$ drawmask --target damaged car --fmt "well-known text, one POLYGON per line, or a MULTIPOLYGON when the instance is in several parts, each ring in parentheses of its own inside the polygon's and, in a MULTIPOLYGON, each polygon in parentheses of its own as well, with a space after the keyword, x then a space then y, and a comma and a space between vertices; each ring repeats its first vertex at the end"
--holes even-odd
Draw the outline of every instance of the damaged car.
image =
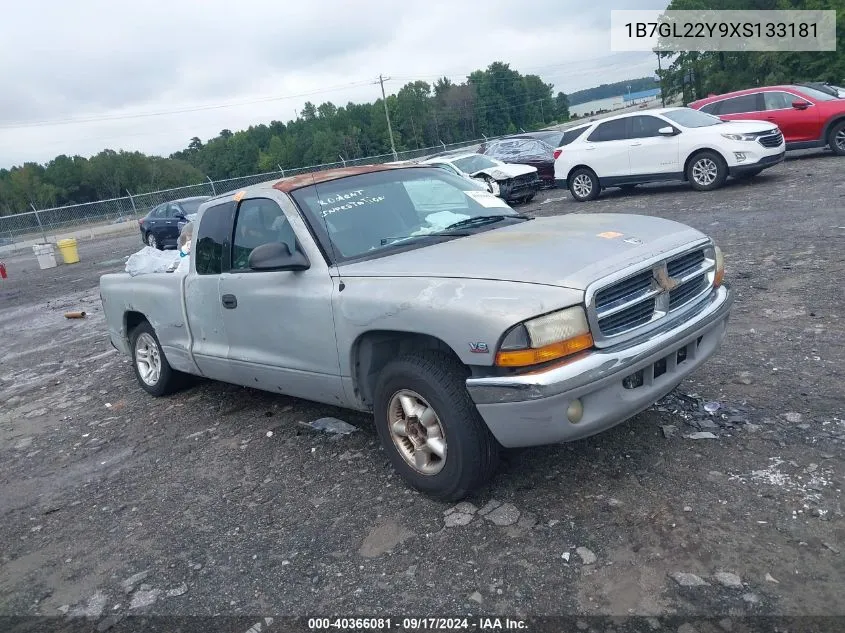
MULTIPOLYGON (((478 153, 510 164, 520 164, 535 167, 543 187, 555 187, 554 168, 554 147, 543 141, 527 135, 520 135, 491 140, 484 143, 480 146, 478 153)), ((562 136, 558 132, 557 136, 562 136)))
POLYGON ((711 237, 684 224, 652 216, 598 213, 529 218, 471 180, 432 166, 367 165, 298 175, 255 185, 208 200, 200 207, 186 273, 104 274, 99 283, 110 344, 128 356, 140 387, 153 397, 163 397, 184 386, 191 375, 370 413, 387 459, 409 485, 439 499, 460 500, 491 481, 502 449, 571 442, 607 430, 653 405, 716 353, 724 339, 734 294, 724 281, 724 258, 711 237))
POLYGON ((490 192, 508 202, 530 202, 539 190, 541 185, 537 168, 529 165, 511 164, 477 153, 438 156, 423 161, 419 164, 433 165, 462 176, 482 181, 490 192))

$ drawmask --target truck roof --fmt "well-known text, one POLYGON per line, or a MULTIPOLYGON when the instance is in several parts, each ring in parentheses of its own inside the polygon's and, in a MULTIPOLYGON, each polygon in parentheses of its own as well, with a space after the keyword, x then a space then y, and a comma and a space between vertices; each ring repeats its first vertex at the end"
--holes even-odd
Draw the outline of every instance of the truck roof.
POLYGON ((276 180, 270 180, 218 195, 213 199, 218 199, 240 194, 246 195, 271 188, 287 193, 314 184, 324 183, 351 176, 382 171, 420 167, 430 167, 426 165, 414 164, 372 164, 337 168, 314 172, 305 173, 276 180))

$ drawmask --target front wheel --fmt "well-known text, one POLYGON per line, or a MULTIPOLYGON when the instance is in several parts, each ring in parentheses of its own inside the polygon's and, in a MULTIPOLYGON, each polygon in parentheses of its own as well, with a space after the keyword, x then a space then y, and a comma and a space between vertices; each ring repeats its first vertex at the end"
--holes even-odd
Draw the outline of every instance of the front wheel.
POLYGON ((183 385, 185 375, 172 369, 166 358, 153 328, 148 322, 144 321, 133 330, 130 336, 133 366, 137 380, 143 389, 152 395, 158 397, 173 393, 183 385))
POLYGON ((687 166, 686 173, 687 178, 693 188, 699 191, 708 191, 716 189, 722 186, 727 178, 728 172, 727 166, 723 158, 717 153, 710 151, 705 151, 697 154, 690 160, 687 166))
POLYGON ((572 196, 576 201, 581 202, 595 199, 600 194, 600 187, 598 178, 592 170, 585 168, 577 168, 571 175, 569 179, 569 189, 572 196))
POLYGON ((382 444, 394 468, 411 487, 439 500, 458 501, 491 480, 497 466, 500 447, 481 418, 465 387, 466 373, 463 366, 450 356, 437 352, 423 352, 406 355, 391 362, 381 371, 376 385, 374 409, 376 427, 382 444))
POLYGON ((829 144, 832 151, 836 154, 841 156, 845 155, 845 121, 841 121, 832 128, 829 137, 829 144))

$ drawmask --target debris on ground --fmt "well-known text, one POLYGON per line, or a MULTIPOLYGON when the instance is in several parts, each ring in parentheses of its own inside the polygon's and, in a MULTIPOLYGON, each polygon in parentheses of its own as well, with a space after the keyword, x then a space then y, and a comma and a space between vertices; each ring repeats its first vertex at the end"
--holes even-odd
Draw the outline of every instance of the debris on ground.
POLYGON ((65 318, 72 319, 80 319, 86 317, 86 311, 69 311, 64 314, 65 318))
POLYGON ((597 558, 596 554, 588 548, 584 547, 578 547, 575 552, 579 555, 584 565, 590 565, 596 562, 597 558))
POLYGON ((708 402, 703 405, 705 411, 712 414, 718 411, 721 407, 720 403, 716 402, 708 402))
POLYGON ((339 419, 330 417, 326 417, 315 420, 311 422, 300 422, 300 424, 316 431, 322 431, 333 434, 346 435, 350 434, 358 430, 358 428, 339 419))
POLYGON ((773 577, 770 573, 766 573, 765 578, 766 581, 771 583, 778 584, 779 584, 779 581, 773 577))
POLYGON ((507 503, 501 505, 486 515, 486 518, 498 526, 508 526, 517 522, 521 512, 512 504, 507 503))
POLYGON ((660 427, 665 438, 669 438, 673 436, 677 431, 677 427, 673 425, 664 425, 660 427))
POLYGON ((718 436, 711 432, 707 431, 701 431, 685 436, 689 439, 697 440, 704 439, 718 439, 718 436))
POLYGON ((735 589, 743 589, 743 584, 741 578, 736 574, 728 572, 717 572, 714 576, 714 580, 724 587, 735 589))
POLYGON ((482 507, 478 512, 479 516, 484 516, 488 514, 494 510, 502 505, 502 503, 494 499, 492 499, 482 507))
POLYGON ((786 412, 783 417, 787 420, 786 421, 793 424, 797 424, 802 422, 802 414, 795 412, 786 412))
POLYGON ((565 560, 567 562, 569 562, 570 558, 570 552, 565 552, 561 554, 561 558, 565 560))
POLYGON ((178 597, 183 595, 188 592, 188 587, 186 583, 182 582, 178 586, 168 590, 166 593, 168 597, 178 597))
POLYGON ((694 574, 685 572, 674 572, 669 576, 679 585, 685 587, 710 586, 707 582, 700 577, 694 574))
POLYGON ((470 600, 479 604, 483 603, 483 597, 480 592, 476 591, 477 592, 473 592, 469 597, 469 601, 470 600))
POLYGON ((143 608, 154 604, 162 593, 162 589, 153 588, 151 589, 140 589, 133 594, 129 607, 131 609, 143 608))
POLYGON ((150 572, 150 570, 144 570, 133 575, 126 579, 121 582, 121 585, 125 593, 127 594, 131 593, 137 584, 146 579, 150 572))

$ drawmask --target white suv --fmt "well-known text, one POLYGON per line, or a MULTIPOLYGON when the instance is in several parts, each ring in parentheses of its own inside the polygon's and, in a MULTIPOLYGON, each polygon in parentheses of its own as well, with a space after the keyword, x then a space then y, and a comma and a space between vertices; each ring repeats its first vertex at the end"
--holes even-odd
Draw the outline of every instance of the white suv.
POLYGON ((693 109, 681 107, 658 109, 606 118, 580 128, 582 133, 568 144, 555 150, 555 178, 557 186, 569 189, 573 198, 578 201, 594 200, 602 189, 610 187, 630 188, 641 183, 679 180, 688 181, 695 190, 708 191, 722 186, 729 175, 735 177, 750 177, 783 161, 785 153, 784 137, 776 124, 756 121, 726 121, 693 109))

